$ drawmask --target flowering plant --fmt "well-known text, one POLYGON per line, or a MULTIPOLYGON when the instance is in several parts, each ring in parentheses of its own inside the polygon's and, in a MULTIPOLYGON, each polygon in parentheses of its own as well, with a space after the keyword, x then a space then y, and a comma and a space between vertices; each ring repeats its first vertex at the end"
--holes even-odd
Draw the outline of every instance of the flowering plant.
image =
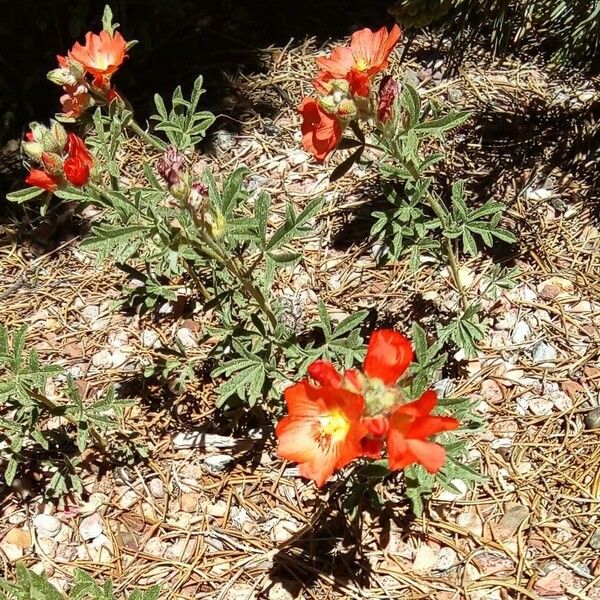
MULTIPOLYGON (((454 315, 438 325, 438 336, 457 345, 468 355, 473 355, 484 334, 484 324, 478 315, 482 305, 471 297, 460 274, 459 252, 473 256, 478 252, 478 239, 490 248, 496 239, 510 244, 516 241, 515 236, 500 225, 504 205, 490 200, 477 207, 469 206, 464 182, 459 180, 452 185, 449 201, 444 201, 445 189, 437 184, 431 168, 445 158, 442 151, 426 154, 423 150, 469 119, 469 113, 452 111, 442 114, 436 105, 423 106, 420 93, 410 83, 398 81, 387 73, 376 86, 375 77, 386 69, 394 47, 401 38, 401 31, 396 24, 389 32, 384 28, 375 32, 365 29, 353 33, 349 46, 335 48, 330 56, 316 59, 318 73, 313 82, 318 98, 304 98, 299 107, 303 147, 321 163, 339 149, 353 149, 353 153, 332 171, 331 180, 339 178, 371 151, 370 164, 376 164, 385 183, 384 188, 388 209, 374 212, 371 239, 379 249, 377 254, 380 261, 397 260, 402 254, 409 253, 413 271, 421 269, 425 258, 448 265, 456 292, 454 315), (355 138, 343 137, 348 130, 355 138)), ((513 277, 507 271, 494 279, 508 287, 514 285, 513 277)))
MULTIPOLYGON (((410 341, 400 333, 392 330, 376 330, 371 337, 362 369, 348 369, 341 374, 330 361, 322 360, 314 361, 308 368, 308 377, 287 388, 284 395, 288 411, 276 428, 279 456, 298 463, 300 475, 314 480, 319 487, 329 480, 334 472, 343 468, 356 459, 366 458, 381 462, 382 453, 387 454, 388 471, 419 467, 424 469, 422 475, 435 475, 444 467, 447 457, 445 446, 430 439, 437 434, 457 429, 460 423, 455 417, 432 414, 438 403, 436 391, 428 390, 411 400, 411 376, 406 372, 413 360, 414 354, 410 341)), ((430 490, 419 486, 412 494, 413 506, 418 510, 420 506, 420 496, 430 490)), ((468 420, 467 411, 457 411, 468 420)))

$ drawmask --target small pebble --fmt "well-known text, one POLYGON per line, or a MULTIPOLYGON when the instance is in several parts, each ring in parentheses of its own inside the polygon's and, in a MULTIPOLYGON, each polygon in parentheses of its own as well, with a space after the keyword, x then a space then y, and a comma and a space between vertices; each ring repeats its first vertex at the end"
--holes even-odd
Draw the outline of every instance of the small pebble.
POLYGON ((96 513, 85 518, 81 522, 79 526, 79 531, 83 539, 87 541, 93 540, 102 534, 103 527, 103 523, 100 515, 96 513))
POLYGON ((465 512, 459 514, 456 519, 457 525, 458 525, 466 530, 470 533, 476 536, 482 536, 483 532, 483 523, 480 517, 476 513, 472 512, 465 512))
POLYGON ((200 501, 200 494, 193 492, 189 492, 181 495, 180 500, 181 506, 181 510, 188 513, 194 513, 197 511, 200 501))
POLYGON ((591 430, 596 429, 600 429, 600 407, 596 407, 588 412, 585 418, 585 425, 586 429, 591 430))
POLYGON ((598 528, 592 536, 590 540, 590 547, 597 550, 600 550, 600 528, 598 528))
POLYGON ((418 573, 424 573, 429 571, 433 568, 437 561, 437 555, 431 547, 427 545, 422 545, 416 549, 413 562, 413 570, 418 573))
POLYGON ((434 565, 432 570, 441 572, 446 571, 458 565, 459 561, 458 555, 456 551, 452 548, 448 547, 443 547, 437 555, 437 559, 434 565))
POLYGON ((532 353, 532 359, 535 364, 555 364, 557 357, 557 352, 555 348, 544 341, 540 341, 533 346, 532 353))
POLYGON ((234 460, 232 456, 220 454, 205 458, 204 463, 208 468, 210 472, 215 473, 225 470, 234 460))
POLYGON ((44 514, 40 514, 34 518, 33 523, 37 536, 49 538, 52 538, 57 536, 61 530, 62 524, 60 520, 53 516, 44 514))
POLYGON ((152 479, 151 479, 148 485, 150 491, 153 496, 158 499, 162 499, 164 496, 164 488, 162 480, 157 477, 152 479))
POLYGON ((215 503, 208 506, 208 510, 207 511, 209 515, 216 518, 220 518, 224 517, 227 511, 227 506, 226 501, 220 500, 215 503))
POLYGON ((520 344, 524 342, 528 339, 531 334, 531 329, 527 322, 523 321, 518 321, 515 325, 512 332, 512 341, 516 344, 520 344))
POLYGON ((451 484, 459 491, 457 492, 445 489, 438 495, 438 500, 447 501, 454 501, 463 498, 466 494, 468 490, 468 486, 463 480, 457 479, 452 479, 451 484))

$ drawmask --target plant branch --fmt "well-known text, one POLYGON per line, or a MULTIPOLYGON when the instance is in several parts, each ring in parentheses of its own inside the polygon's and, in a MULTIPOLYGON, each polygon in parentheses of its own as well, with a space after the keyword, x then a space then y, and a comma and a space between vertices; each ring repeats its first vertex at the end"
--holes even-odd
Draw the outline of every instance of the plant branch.
POLYGON ((139 136, 156 149, 162 152, 166 150, 167 145, 163 142, 143 129, 132 117, 126 122, 126 127, 133 131, 135 134, 139 136))

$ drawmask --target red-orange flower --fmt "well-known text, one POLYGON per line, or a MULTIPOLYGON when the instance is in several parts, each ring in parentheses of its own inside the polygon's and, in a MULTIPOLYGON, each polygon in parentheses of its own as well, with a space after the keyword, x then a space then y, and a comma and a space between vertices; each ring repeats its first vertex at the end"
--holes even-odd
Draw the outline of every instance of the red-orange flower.
POLYGON ((318 161, 322 161, 337 147, 342 137, 343 125, 339 119, 323 110, 315 99, 306 97, 302 101, 299 107, 299 111, 303 118, 301 129, 303 137, 302 140, 303 147, 309 152, 313 154, 318 161))
POLYGON ((314 480, 319 488, 329 479, 335 470, 342 468, 362 453, 361 440, 366 432, 360 419, 364 409, 364 400, 361 396, 338 388, 313 386, 306 379, 285 390, 285 398, 289 413, 277 424, 276 433, 279 440, 278 456, 297 463, 301 475, 314 480))
POLYGON ((58 187, 58 182, 57 178, 40 169, 31 169, 25 181, 28 185, 40 188, 53 193, 58 187))
POLYGON ((402 469, 412 464, 420 464, 431 473, 435 473, 443 466, 446 456, 445 449, 440 445, 430 441, 430 437, 438 433, 456 429, 459 424, 457 420, 451 417, 431 416, 431 412, 436 406, 437 397, 435 391, 427 391, 417 400, 408 404, 401 405, 393 411, 389 419, 389 427, 387 435, 387 446, 389 465, 390 470, 402 469))
POLYGON ((350 85, 350 90, 353 94, 366 97, 369 93, 371 79, 388 66, 388 60, 391 53, 401 36, 401 31, 397 24, 388 32, 385 26, 376 32, 367 28, 357 31, 352 35, 350 46, 337 48, 333 50, 330 57, 322 57, 317 59, 317 65, 321 71, 314 82, 317 89, 322 89, 325 82, 335 79, 346 79, 350 85))
POLYGON ((120 67, 126 57, 127 43, 118 31, 112 35, 106 31, 101 31, 98 35, 88 32, 85 37, 85 45, 76 42, 69 54, 69 58, 77 61, 99 82, 105 81, 120 67))
POLYGON ((91 168, 93 164, 93 157, 85 145, 83 140, 73 133, 69 133, 67 142, 68 156, 64 163, 64 174, 66 179, 73 185, 80 188, 88 182, 91 168))

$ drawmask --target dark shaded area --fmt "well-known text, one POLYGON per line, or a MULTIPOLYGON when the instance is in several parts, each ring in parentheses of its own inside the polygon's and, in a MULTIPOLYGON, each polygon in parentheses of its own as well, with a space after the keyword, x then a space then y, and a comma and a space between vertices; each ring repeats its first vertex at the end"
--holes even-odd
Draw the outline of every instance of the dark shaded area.
MULTIPOLYGON (((231 108, 232 98, 228 98, 228 75, 240 72, 248 74, 264 69, 256 49, 284 45, 292 39, 301 40, 308 36, 316 36, 319 40, 346 35, 357 27, 378 26, 392 21, 386 10, 387 0, 308 0, 301 3, 270 0, 115 0, 110 4, 126 40, 138 39, 140 43, 131 51, 128 62, 114 81, 141 114, 149 114, 153 93, 170 93, 177 83, 188 87, 200 72, 204 75, 208 93, 205 101, 214 109, 231 108)), ((3 16, 0 26, 0 38, 3 42, 0 57, 0 111, 2 144, 11 136, 18 135, 30 119, 45 120, 57 110, 59 90, 44 77, 56 64, 55 54, 65 54, 77 40, 82 41, 85 31, 99 31, 104 1, 88 0, 25 0, 21 2, 2 2, 3 16)))

